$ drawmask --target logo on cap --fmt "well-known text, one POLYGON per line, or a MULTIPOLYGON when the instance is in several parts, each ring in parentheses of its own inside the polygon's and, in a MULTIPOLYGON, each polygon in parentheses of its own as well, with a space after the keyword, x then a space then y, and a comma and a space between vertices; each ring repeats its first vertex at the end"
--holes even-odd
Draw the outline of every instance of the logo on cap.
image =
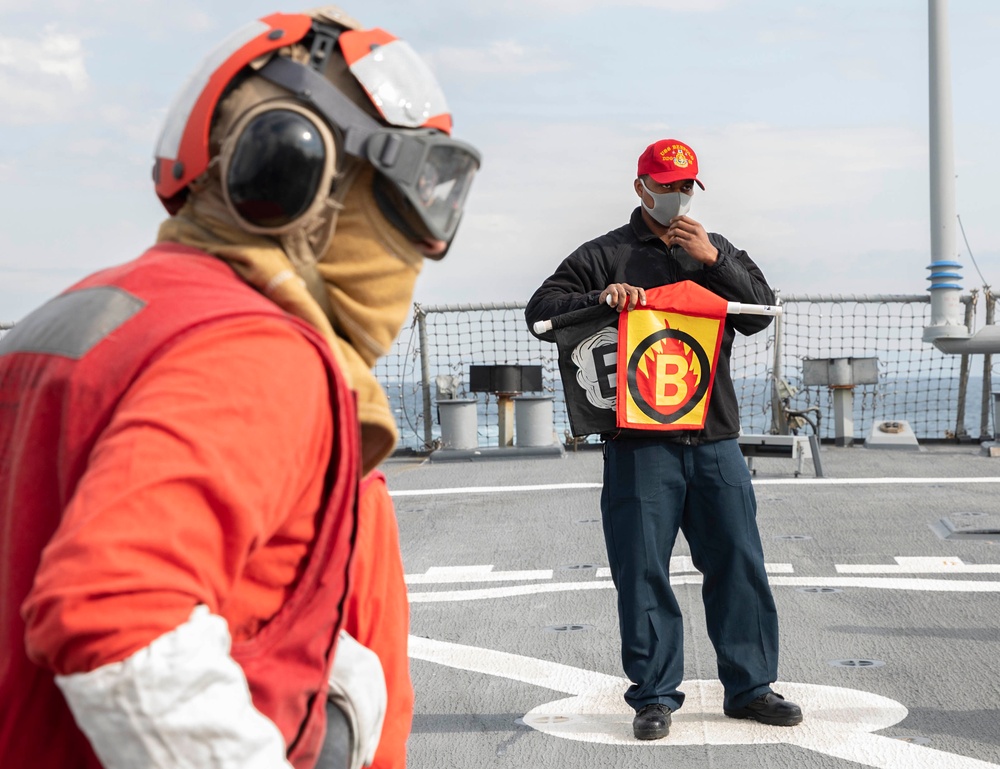
POLYGON ((663 148, 660 152, 661 161, 666 164, 672 162, 675 167, 680 168, 687 168, 690 164, 693 158, 689 159, 687 151, 685 147, 679 144, 676 144, 663 148))

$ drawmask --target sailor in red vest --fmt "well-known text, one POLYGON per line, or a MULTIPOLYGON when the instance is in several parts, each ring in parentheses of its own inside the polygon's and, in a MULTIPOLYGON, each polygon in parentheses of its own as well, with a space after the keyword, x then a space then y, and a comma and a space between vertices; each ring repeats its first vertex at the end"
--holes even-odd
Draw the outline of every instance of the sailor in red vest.
POLYGON ((193 74, 170 110, 156 151, 155 190, 171 215, 161 226, 157 243, 137 260, 93 274, 23 319, 0 340, 0 750, 4 769, 179 767, 250 769, 343 766, 403 767, 413 699, 406 659, 407 609, 395 519, 384 481, 375 469, 396 444, 395 420, 371 369, 401 329, 424 258, 441 259, 452 241, 479 158, 475 149, 452 138, 450 114, 436 80, 407 44, 381 29, 366 29, 334 7, 305 13, 268 15, 233 34, 193 74))

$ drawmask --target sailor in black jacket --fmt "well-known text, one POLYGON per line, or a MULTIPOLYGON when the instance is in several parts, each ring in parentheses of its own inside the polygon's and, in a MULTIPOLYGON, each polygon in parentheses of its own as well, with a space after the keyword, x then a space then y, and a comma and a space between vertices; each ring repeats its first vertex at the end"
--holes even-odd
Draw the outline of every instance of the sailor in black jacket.
MULTIPOLYGON (((681 613, 669 583, 669 560, 678 530, 685 532, 694 564, 704 575, 703 597, 708 632, 716 650, 719 676, 725 691, 723 708, 726 715, 784 727, 802 722, 801 709, 773 692, 770 685, 777 679, 778 633, 776 610, 767 579, 756 519, 756 503, 749 473, 736 439, 740 430, 738 403, 730 371, 730 356, 735 333, 754 334, 770 323, 768 316, 732 315, 727 317, 705 424, 701 430, 621 430, 603 435, 605 463, 601 508, 611 572, 617 591, 624 671, 632 683, 624 698, 637 711, 632 727, 638 739, 658 739, 668 735, 671 712, 683 705, 683 629, 681 613)), ((639 158, 634 188, 641 201, 627 224, 580 246, 545 280, 529 301, 525 314, 530 329, 536 321, 607 301, 621 313, 645 304, 645 289, 689 279, 731 302, 774 304, 774 293, 749 255, 687 215, 698 178, 697 158, 689 146, 672 138, 650 144, 639 158)))

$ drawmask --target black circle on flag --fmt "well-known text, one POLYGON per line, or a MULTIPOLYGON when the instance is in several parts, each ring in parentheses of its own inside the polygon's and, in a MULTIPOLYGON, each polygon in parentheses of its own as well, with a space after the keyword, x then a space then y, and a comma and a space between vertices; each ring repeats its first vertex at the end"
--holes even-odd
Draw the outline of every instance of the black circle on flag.
POLYGON ((646 416, 662 424, 671 424, 689 413, 699 404, 707 391, 710 379, 710 365, 708 357, 700 343, 691 335, 675 329, 664 328, 648 336, 638 344, 629 359, 627 377, 629 393, 637 406, 646 416), (670 414, 664 414, 659 411, 643 397, 638 388, 637 375, 638 364, 649 348, 664 339, 676 339, 689 347, 697 358, 701 373, 698 383, 689 397, 677 410, 670 414))

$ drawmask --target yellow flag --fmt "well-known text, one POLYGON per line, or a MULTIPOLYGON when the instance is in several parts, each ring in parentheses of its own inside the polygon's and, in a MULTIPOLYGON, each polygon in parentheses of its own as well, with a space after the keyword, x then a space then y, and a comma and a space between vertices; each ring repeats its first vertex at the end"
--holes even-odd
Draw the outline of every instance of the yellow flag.
POLYGON ((728 306, 726 300, 689 280, 645 291, 647 302, 645 307, 621 313, 619 320, 618 376, 616 424, 620 428, 658 430, 700 429, 704 427, 728 306))

